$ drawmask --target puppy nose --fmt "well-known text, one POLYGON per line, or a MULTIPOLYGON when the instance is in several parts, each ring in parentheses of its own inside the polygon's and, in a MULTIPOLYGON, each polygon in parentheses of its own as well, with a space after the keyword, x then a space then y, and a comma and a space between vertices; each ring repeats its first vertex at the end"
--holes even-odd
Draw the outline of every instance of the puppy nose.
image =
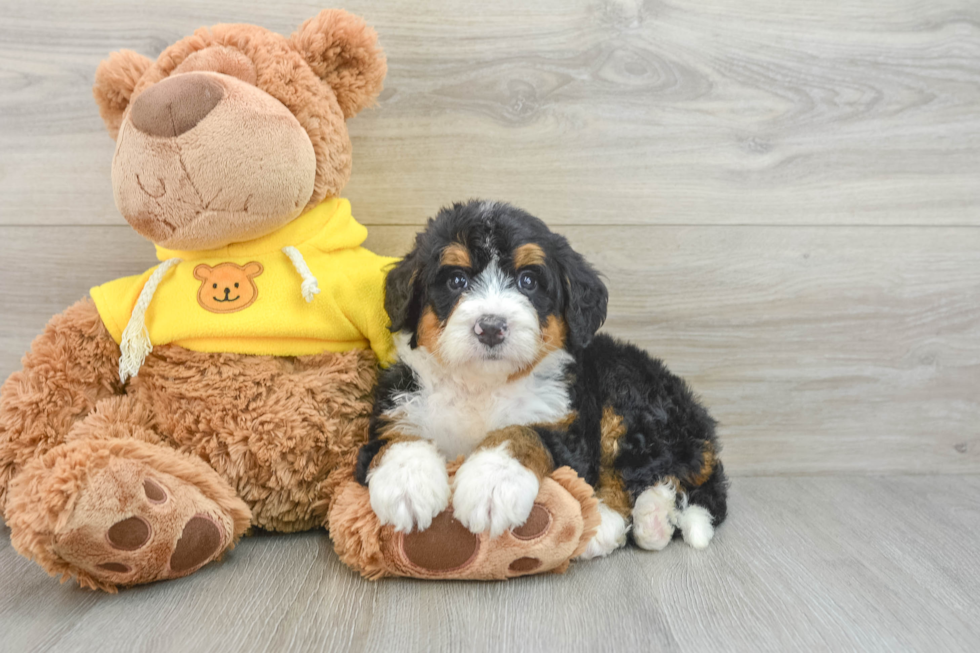
POLYGON ((498 345, 504 340, 506 332, 507 326, 506 320, 500 317, 491 315, 480 317, 473 329, 480 342, 491 347, 498 345))
POLYGON ((130 115, 133 125, 142 132, 159 137, 176 137, 190 130, 208 115, 223 97, 224 91, 220 83, 203 74, 185 73, 164 80, 152 86, 138 96, 132 105, 130 115))

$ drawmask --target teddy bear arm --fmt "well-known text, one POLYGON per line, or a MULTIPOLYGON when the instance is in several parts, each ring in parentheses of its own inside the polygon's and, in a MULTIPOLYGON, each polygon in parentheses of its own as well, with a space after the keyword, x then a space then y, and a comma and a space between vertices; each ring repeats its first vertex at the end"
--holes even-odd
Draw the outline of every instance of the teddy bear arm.
POLYGON ((42 334, 35 339, 29 352, 24 356, 22 369, 9 377, 0 389, 0 515, 4 510, 10 480, 27 461, 64 442, 72 426, 87 415, 100 400, 123 393, 123 388, 118 379, 119 348, 104 325, 93 302, 85 298, 50 320, 42 334))

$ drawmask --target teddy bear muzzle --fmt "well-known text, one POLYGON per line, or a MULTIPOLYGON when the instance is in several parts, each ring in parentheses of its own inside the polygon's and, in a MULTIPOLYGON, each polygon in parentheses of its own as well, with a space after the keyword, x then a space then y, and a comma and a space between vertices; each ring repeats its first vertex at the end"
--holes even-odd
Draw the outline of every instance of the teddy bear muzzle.
POLYGON ((144 89, 134 98, 121 125, 112 167, 113 193, 120 212, 140 234, 163 247, 180 250, 211 249, 267 235, 297 217, 312 198, 316 174, 316 157, 310 136, 289 109, 269 93, 237 77, 209 70, 175 74, 144 89))

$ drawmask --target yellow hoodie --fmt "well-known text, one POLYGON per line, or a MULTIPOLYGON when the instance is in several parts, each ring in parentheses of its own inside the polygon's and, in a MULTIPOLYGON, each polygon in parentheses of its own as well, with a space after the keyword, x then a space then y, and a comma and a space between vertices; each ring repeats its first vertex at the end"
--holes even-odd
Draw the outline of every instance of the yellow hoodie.
POLYGON ((270 235, 208 251, 174 251, 157 246, 157 257, 164 263, 137 276, 123 278, 92 288, 90 293, 110 334, 125 350, 131 339, 150 337, 131 374, 135 374, 151 345, 174 344, 193 351, 285 356, 305 355, 370 347, 384 365, 392 361, 393 345, 383 304, 386 269, 396 259, 381 257, 361 247, 368 230, 354 220, 347 199, 327 200, 270 235))

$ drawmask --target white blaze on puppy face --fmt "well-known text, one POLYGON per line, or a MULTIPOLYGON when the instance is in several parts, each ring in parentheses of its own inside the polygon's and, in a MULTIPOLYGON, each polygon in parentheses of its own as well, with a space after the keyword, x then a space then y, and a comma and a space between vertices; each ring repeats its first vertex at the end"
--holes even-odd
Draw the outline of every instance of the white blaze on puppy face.
POLYGON ((447 366, 475 366, 490 372, 512 373, 533 363, 540 352, 541 329, 537 312, 528 298, 516 288, 512 278, 501 270, 496 261, 492 262, 471 281, 469 287, 459 300, 446 322, 438 340, 440 358, 447 366), (505 337, 501 343, 492 348, 479 340, 477 326, 480 319, 489 316, 504 320, 506 324, 505 337))

